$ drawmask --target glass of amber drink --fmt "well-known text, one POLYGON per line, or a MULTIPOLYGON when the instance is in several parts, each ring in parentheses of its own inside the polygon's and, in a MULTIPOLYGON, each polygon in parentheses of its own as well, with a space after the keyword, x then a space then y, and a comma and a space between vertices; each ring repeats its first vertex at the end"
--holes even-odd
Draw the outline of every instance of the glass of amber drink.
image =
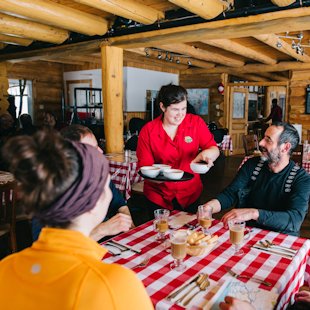
POLYGON ((200 205, 199 207, 198 205, 197 216, 198 222, 202 229, 204 234, 210 234, 209 229, 211 227, 212 223, 212 209, 210 206, 204 205, 200 205))
POLYGON ((173 263, 170 264, 170 268, 178 271, 182 271, 186 269, 186 265, 183 262, 183 260, 186 256, 187 238, 188 236, 187 231, 173 231, 170 236, 171 250, 171 254, 174 259, 173 263))
POLYGON ((241 245, 243 242, 244 238, 245 226, 245 222, 241 221, 233 220, 229 220, 228 223, 230 234, 230 240, 231 242, 234 246, 234 255, 238 256, 242 256, 244 254, 243 250, 240 249, 241 245))
POLYGON ((154 228, 157 233, 156 237, 156 241, 160 242, 164 242, 165 240, 165 235, 169 228, 169 224, 168 221, 170 213, 170 211, 165 209, 158 209, 154 211, 154 218, 155 216, 154 224, 154 228))

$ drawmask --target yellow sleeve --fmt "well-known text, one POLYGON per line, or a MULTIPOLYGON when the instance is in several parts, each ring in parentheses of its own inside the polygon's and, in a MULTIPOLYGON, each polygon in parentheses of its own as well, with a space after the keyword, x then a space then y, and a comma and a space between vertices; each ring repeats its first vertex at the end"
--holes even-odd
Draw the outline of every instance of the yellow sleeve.
POLYGON ((143 285, 134 272, 116 264, 106 265, 108 264, 102 264, 102 268, 94 270, 89 270, 83 281, 79 295, 77 298, 77 302, 76 309, 101 310, 140 310, 150 310, 154 309, 151 301, 143 285))

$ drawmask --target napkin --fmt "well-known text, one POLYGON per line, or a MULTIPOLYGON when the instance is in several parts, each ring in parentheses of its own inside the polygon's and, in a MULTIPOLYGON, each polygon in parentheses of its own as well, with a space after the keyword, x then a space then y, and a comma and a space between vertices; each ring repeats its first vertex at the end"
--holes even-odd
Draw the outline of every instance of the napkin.
POLYGON ((252 246, 252 249, 258 250, 269 254, 272 255, 276 255, 290 259, 294 259, 293 258, 295 255, 291 253, 281 249, 273 247, 270 247, 266 248, 263 246, 258 242, 252 246))

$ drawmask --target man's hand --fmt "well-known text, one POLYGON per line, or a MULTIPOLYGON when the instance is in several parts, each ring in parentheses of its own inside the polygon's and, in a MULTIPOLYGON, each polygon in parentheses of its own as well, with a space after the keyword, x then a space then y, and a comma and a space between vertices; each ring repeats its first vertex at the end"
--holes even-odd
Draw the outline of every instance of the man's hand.
POLYGON ((219 304, 219 308, 222 310, 255 310, 255 308, 249 303, 245 301, 240 300, 236 298, 234 298, 230 296, 226 296, 224 300, 226 301, 219 304))
POLYGON ((118 213, 110 219, 108 221, 100 223, 100 224, 93 229, 90 235, 90 237, 96 241, 97 241, 106 236, 114 235, 127 231, 132 227, 133 223, 131 217, 131 216, 122 213, 118 213))
POLYGON ((301 291, 297 293, 296 292, 295 299, 297 301, 299 301, 308 302, 310 306, 310 291, 301 291))
POLYGON ((241 221, 257 220, 259 216, 259 213, 257 209, 251 208, 244 208, 240 209, 233 209, 224 215, 221 220, 226 228, 228 227, 228 221, 233 219, 241 221))

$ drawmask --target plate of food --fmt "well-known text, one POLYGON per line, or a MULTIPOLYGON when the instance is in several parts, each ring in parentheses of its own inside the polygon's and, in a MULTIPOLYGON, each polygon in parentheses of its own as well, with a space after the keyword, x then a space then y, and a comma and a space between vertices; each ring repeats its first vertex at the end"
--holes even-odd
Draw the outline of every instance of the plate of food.
POLYGON ((195 232, 197 231, 190 233, 187 239, 187 254, 191 255, 192 256, 202 256, 207 254, 213 250, 217 243, 218 237, 217 235, 207 235, 202 232, 195 232))

